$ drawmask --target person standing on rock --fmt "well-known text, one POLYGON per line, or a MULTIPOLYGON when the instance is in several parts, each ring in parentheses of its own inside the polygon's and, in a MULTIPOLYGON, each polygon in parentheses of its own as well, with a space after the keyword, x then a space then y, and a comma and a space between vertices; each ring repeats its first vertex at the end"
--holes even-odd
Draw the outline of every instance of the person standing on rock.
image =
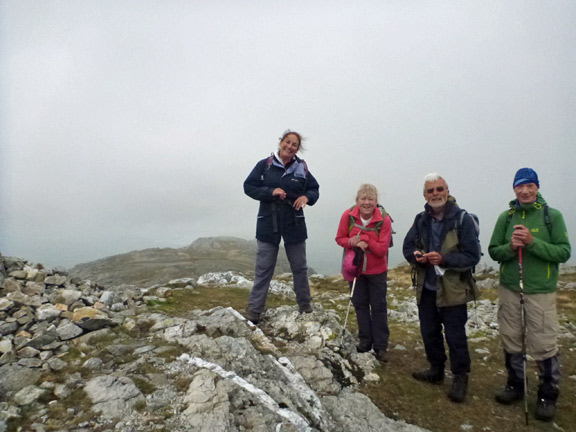
POLYGON ((520 168, 514 177, 513 188, 516 198, 509 203, 510 208, 499 215, 490 241, 489 250, 490 257, 500 263, 500 284, 499 289, 498 324, 505 355, 505 363, 508 375, 505 388, 494 397, 499 403, 508 404, 524 398, 524 356, 527 350, 536 361, 539 372, 539 381, 536 418, 545 421, 552 420, 559 392, 558 385, 560 374, 557 339, 558 325, 556 298, 559 264, 567 261, 571 253, 566 227, 562 214, 557 210, 549 207, 539 191, 539 180, 536 172, 530 168, 520 168), (524 324, 522 320, 522 306, 525 313, 524 324), (524 330, 526 335, 525 344, 522 343, 524 330), (520 263, 523 272, 520 280, 520 263))
MULTIPOLYGON (((361 259, 357 264, 356 280, 352 300, 356 313, 359 331, 359 344, 356 350, 361 353, 368 352, 374 349, 376 357, 379 361, 387 361, 387 351, 389 339, 389 329, 387 315, 387 285, 388 251, 391 240, 391 218, 378 204, 378 193, 376 187, 370 184, 362 184, 357 192, 356 203, 352 208, 345 210, 341 217, 335 240, 348 253, 353 255, 359 250, 363 251, 361 259)), ((354 282, 350 281, 350 289, 354 282)))
POLYGON ((278 254, 280 241, 284 240, 284 246, 293 276, 294 289, 300 313, 312 313, 306 253, 307 230, 303 210, 306 205, 314 205, 319 197, 319 184, 309 170, 306 162, 297 156, 298 151, 303 151, 301 134, 288 130, 281 136, 278 151, 267 158, 259 161, 244 182, 244 192, 250 197, 260 202, 256 229, 257 249, 254 284, 250 293, 247 311, 247 318, 254 323, 258 323, 263 312, 271 280, 273 276, 278 254))
POLYGON ((458 206, 454 198, 450 195, 447 182, 435 172, 425 176, 423 194, 426 201, 425 210, 417 215, 404 241, 403 250, 404 257, 413 267, 413 283, 416 290, 421 332, 430 368, 412 373, 415 379, 440 385, 444 381, 446 356, 444 344, 443 328, 449 349, 450 365, 454 380, 447 397, 454 402, 461 403, 466 397, 471 363, 465 326, 468 318, 467 303, 477 297, 478 293, 471 269, 480 261, 480 252, 474 219, 458 206))

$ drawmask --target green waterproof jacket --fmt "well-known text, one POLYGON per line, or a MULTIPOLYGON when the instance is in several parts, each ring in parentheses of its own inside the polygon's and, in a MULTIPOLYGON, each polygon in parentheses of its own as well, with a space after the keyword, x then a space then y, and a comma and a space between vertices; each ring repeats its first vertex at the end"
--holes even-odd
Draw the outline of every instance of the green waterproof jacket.
POLYGON ((549 207, 549 224, 546 223, 544 207, 546 202, 539 192, 536 200, 530 204, 519 204, 517 200, 510 201, 510 210, 504 212, 499 216, 492 235, 489 246, 489 256, 500 263, 500 283, 511 290, 520 291, 520 279, 519 256, 518 252, 511 249, 510 242, 515 225, 523 225, 530 229, 533 236, 533 243, 523 248, 522 259, 523 286, 525 294, 548 293, 555 292, 557 285, 559 264, 567 261, 572 253, 565 224, 562 214, 557 210, 549 207))

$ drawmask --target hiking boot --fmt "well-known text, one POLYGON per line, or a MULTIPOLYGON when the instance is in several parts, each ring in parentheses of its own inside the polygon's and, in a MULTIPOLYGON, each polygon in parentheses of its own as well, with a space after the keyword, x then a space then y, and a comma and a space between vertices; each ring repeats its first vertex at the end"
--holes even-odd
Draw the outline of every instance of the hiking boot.
POLYGON ((444 379, 444 367, 431 367, 431 368, 424 370, 411 373, 413 377, 417 380, 431 383, 436 384, 441 384, 444 379))
POLYGON ((376 360, 377 360, 381 362, 388 362, 388 354, 386 350, 376 350, 375 354, 376 360))
POLYGON ((456 403, 462 403, 465 398, 467 393, 468 379, 468 374, 464 374, 460 375, 454 375, 452 386, 448 394, 450 400, 456 403))
POLYGON ((538 392, 538 397, 536 411, 535 416, 538 420, 545 421, 551 421, 555 415, 556 403, 559 393, 558 387, 549 383, 545 383, 540 385, 538 392))
POLYGON ((524 391, 523 386, 517 385, 506 384, 505 388, 500 392, 495 395, 495 399, 499 404, 509 405, 518 400, 522 400, 524 397, 524 391))
POLYGON ((543 421, 551 421, 555 414, 556 405, 556 401, 539 397, 537 401, 536 413, 535 414, 536 419, 543 421))
POLYGON ((358 353, 365 353, 371 351, 372 347, 372 344, 364 343, 361 342, 356 348, 358 353))
POLYGON ((305 305, 300 305, 299 308, 299 312, 300 314, 305 313, 312 313, 313 311, 312 307, 309 303, 305 305))
POLYGON ((257 325, 260 321, 260 315, 252 311, 248 310, 246 313, 246 319, 250 321, 255 325, 257 325))

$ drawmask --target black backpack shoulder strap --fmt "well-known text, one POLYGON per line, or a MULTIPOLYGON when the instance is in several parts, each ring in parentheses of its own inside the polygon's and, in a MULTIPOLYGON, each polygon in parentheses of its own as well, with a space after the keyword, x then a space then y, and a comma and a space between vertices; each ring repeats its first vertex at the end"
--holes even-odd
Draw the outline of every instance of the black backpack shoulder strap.
POLYGON ((552 234, 552 225, 550 215, 550 209, 547 203, 543 207, 543 211, 544 221, 548 230, 550 237, 552 234))

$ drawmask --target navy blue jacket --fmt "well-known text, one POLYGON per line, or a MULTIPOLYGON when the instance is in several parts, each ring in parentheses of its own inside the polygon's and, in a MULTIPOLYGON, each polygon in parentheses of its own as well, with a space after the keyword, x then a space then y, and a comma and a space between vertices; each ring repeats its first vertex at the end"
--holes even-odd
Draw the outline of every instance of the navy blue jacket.
MULTIPOLYGON (((454 203, 449 200, 446 204, 444 216, 442 221, 441 248, 438 252, 442 255, 442 266, 445 270, 444 276, 437 276, 437 306, 439 307, 463 304, 479 296, 471 270, 480 260, 480 251, 474 222, 471 216, 464 217, 459 227, 459 221, 462 210, 454 203)), ((417 215, 412 226, 404 239, 403 250, 404 256, 416 271, 416 284, 418 303, 420 298, 427 272, 434 272, 433 266, 429 264, 420 264, 415 261, 414 250, 429 252, 429 238, 431 227, 431 207, 426 203, 425 211, 417 215)))
POLYGON ((286 169, 274 156, 272 163, 269 163, 269 158, 259 161, 244 182, 244 193, 254 199, 260 201, 256 231, 256 238, 261 241, 276 244, 280 243, 281 238, 287 243, 301 243, 307 239, 307 232, 303 210, 296 211, 293 206, 293 202, 304 194, 308 199, 307 205, 314 205, 319 197, 319 185, 315 178, 308 170, 305 162, 298 158, 286 169), (286 199, 281 200, 277 197, 273 197, 273 190, 281 187, 287 194, 286 199))

